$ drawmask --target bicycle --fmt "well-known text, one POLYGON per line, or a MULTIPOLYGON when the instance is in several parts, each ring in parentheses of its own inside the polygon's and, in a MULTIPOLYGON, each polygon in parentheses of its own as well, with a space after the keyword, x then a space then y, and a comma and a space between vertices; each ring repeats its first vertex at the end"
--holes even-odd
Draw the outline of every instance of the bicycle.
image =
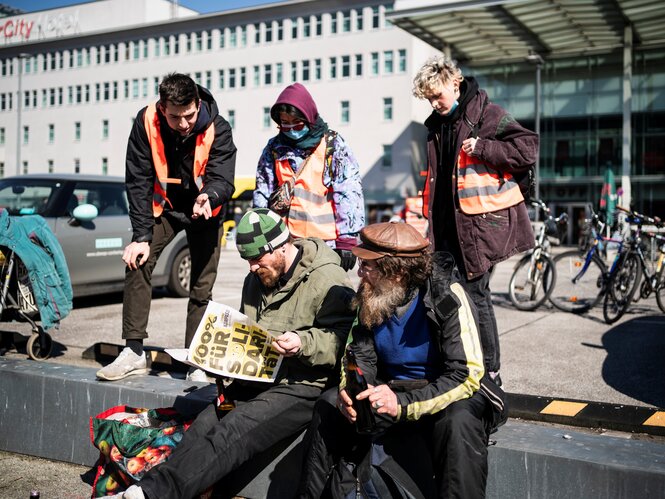
POLYGON ((549 297, 556 282, 556 270, 549 251, 551 245, 549 237, 558 236, 567 223, 568 216, 565 212, 555 219, 551 214, 549 209, 542 200, 534 200, 530 204, 543 212, 545 217, 536 237, 535 247, 531 250, 517 262, 509 282, 509 297, 514 306, 520 310, 529 311, 534 310, 544 303, 549 297))
POLYGON ((618 206, 617 210, 626 213, 626 222, 636 227, 630 229, 630 233, 626 242, 627 249, 618 255, 618 264, 614 271, 610 273, 603 306, 603 315, 606 323, 611 324, 620 319, 628 309, 640 284, 641 276, 645 278, 640 293, 635 301, 641 297, 645 298, 658 287, 652 287, 652 275, 649 274, 642 248, 642 226, 646 223, 651 225, 662 226, 660 218, 653 218, 618 206))
MULTIPOLYGON (((617 256, 622 252, 623 240, 606 237, 602 235, 606 225, 601 222, 597 214, 593 213, 591 218, 586 220, 592 241, 586 250, 575 249, 561 253, 554 258, 554 264, 557 274, 558 280, 550 295, 550 302, 556 307, 564 311, 574 313, 584 313, 597 305, 603 296, 606 282, 609 272, 601 254, 606 244, 615 244, 619 250, 617 256)), ((614 267, 617 262, 615 257, 614 267)))
POLYGON ((656 301, 661 311, 665 314, 665 236, 657 233, 645 232, 646 235, 659 242, 658 247, 659 256, 656 263, 655 270, 648 280, 645 280, 642 285, 641 292, 641 298, 648 298, 651 292, 655 292, 656 301))

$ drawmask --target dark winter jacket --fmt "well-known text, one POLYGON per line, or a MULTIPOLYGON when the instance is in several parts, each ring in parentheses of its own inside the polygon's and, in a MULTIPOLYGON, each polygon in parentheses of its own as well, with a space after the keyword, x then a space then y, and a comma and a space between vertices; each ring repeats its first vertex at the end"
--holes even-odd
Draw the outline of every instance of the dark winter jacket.
POLYGON ((302 255, 296 266, 294 273, 284 286, 273 292, 267 292, 256 275, 251 273, 246 278, 243 286, 241 311, 272 333, 279 334, 289 331, 295 332, 301 339, 301 350, 296 356, 284 358, 277 376, 277 381, 281 383, 301 383, 324 387, 332 374, 336 378, 338 363, 354 318, 350 303, 354 293, 346 273, 340 266, 339 256, 321 240, 316 238, 297 239, 293 244, 302 250, 302 255))
POLYGON ((521 203, 503 210, 475 215, 468 215, 461 211, 457 194, 457 160, 464 140, 473 136, 473 128, 477 127, 477 141, 473 155, 503 172, 522 173, 535 163, 538 155, 538 135, 524 128, 509 114, 499 106, 491 103, 485 91, 480 89, 473 78, 465 78, 460 87, 461 94, 459 105, 450 116, 441 116, 435 112, 425 121, 428 132, 428 178, 429 194, 428 205, 430 238, 435 250, 446 249, 440 242, 456 235, 467 278, 472 279, 488 271, 491 267, 515 254, 525 251, 533 247, 534 238, 525 204, 521 203))
MULTIPOLYGON (((484 372, 482 348, 478 332, 475 308, 459 283, 459 275, 450 254, 438 251, 434 256, 434 268, 425 290, 424 301, 430 326, 431 338, 438 348, 439 356, 442 363, 439 377, 431 380, 423 387, 408 391, 396 393, 401 411, 396 420, 403 421, 417 420, 424 415, 437 413, 456 401, 468 398, 480 389, 484 372)), ((375 349, 372 331, 356 322, 351 332, 350 341, 359 365, 370 384, 378 384, 390 381, 383 376, 375 349)), ((344 379, 340 387, 344 388, 344 379)))
MULTIPOLYGON (((233 195, 236 152, 236 148, 233 142, 231 129, 227 121, 219 115, 217 104, 208 90, 198 86, 202 105, 193 132, 184 137, 170 128, 166 120, 157 106, 161 134, 169 170, 169 178, 182 178, 182 185, 168 184, 167 195, 172 207, 166 204, 164 215, 170 215, 187 224, 205 224, 204 219, 191 220, 192 209, 196 198, 200 192, 208 194, 212 209, 228 201, 233 195), (203 189, 199 191, 192 177, 194 154, 197 136, 206 130, 214 122, 215 135, 208 159, 203 180, 203 189)), ((152 204, 154 184, 156 174, 144 122, 145 107, 137 114, 129 138, 126 159, 126 185, 130 209, 130 218, 133 230, 133 241, 152 241, 152 229, 154 222, 152 204)))

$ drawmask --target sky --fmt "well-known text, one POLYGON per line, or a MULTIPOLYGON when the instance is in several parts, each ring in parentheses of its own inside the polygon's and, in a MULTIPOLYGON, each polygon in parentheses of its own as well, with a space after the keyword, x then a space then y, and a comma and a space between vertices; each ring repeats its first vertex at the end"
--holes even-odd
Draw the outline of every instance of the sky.
MULTIPOLYGON (((179 4, 202 13, 208 13, 269 3, 273 3, 278 0, 179 0, 179 4)), ((2 3, 29 12, 49 9, 82 3, 86 3, 91 0, 2 0, 2 3)))

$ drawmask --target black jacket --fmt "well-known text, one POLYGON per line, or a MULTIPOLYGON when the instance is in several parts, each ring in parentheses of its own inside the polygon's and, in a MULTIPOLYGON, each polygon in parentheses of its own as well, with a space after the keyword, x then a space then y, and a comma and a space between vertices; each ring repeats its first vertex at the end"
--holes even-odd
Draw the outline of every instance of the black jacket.
MULTIPOLYGON (((184 137, 169 127, 158 106, 157 110, 169 171, 169 177, 182 179, 182 185, 168 184, 167 195, 172 206, 167 203, 164 209, 164 215, 171 216, 187 224, 201 224, 206 223, 201 219, 191 221, 192 208, 199 191, 192 178, 193 163, 196 137, 214 123, 215 134, 204 176, 202 192, 208 194, 213 209, 228 201, 233 195, 236 151, 230 126, 226 120, 219 115, 217 104, 208 90, 199 86, 199 94, 201 98, 201 108, 193 132, 184 137)), ((152 161, 151 151, 145 128, 144 117, 146 108, 142 108, 137 115, 129 137, 126 158, 126 187, 130 209, 130 216, 133 232, 133 241, 151 241, 154 222, 152 204, 153 192, 156 173, 152 161)))
MULTIPOLYGON (((481 343, 479 338, 475 308, 459 283, 459 275, 450 254, 438 251, 434 255, 434 266, 432 275, 427 284, 424 300, 433 340, 438 347, 442 364, 440 376, 421 388, 396 393, 401 410, 397 420, 402 421, 416 420, 424 415, 439 412, 456 401, 470 397, 481 388, 481 379, 485 382, 481 343)), ((378 363, 372 332, 356 322, 351 332, 352 339, 351 347, 356 355, 358 363, 371 385, 389 381, 382 378, 381 367, 378 363)))

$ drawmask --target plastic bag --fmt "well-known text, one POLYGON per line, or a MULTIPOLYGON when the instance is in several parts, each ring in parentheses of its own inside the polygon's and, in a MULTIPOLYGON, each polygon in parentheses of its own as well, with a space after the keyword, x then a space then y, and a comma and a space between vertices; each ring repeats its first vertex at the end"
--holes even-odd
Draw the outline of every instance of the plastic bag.
POLYGON ((190 426, 192 420, 187 420, 175 410, 171 408, 149 409, 132 407, 121 405, 110 409, 90 418, 90 434, 93 445, 100 450, 100 457, 96 465, 97 471, 92 490, 92 497, 103 497, 110 494, 116 494, 127 489, 131 485, 139 481, 148 470, 167 459, 183 437, 184 433, 190 426))

